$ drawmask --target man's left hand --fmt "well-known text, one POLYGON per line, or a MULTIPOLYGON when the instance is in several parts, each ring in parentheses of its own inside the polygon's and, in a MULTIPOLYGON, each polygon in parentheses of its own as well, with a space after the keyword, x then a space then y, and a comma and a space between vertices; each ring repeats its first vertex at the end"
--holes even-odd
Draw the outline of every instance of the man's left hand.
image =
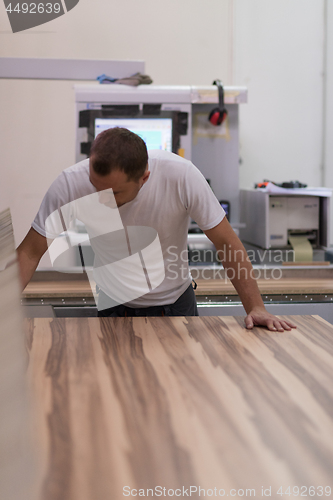
POLYGON ((290 321, 280 320, 275 316, 267 312, 266 308, 257 307, 252 310, 245 318, 245 325, 247 329, 251 329, 255 326, 265 326, 271 331, 277 331, 282 332, 286 330, 289 331, 297 326, 290 321))

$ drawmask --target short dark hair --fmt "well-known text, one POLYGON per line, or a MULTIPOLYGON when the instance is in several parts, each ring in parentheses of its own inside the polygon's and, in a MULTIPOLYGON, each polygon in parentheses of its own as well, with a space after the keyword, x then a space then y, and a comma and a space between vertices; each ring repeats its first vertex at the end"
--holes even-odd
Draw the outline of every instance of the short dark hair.
POLYGON ((90 155, 93 170, 100 176, 106 176, 112 171, 118 169, 125 172, 130 180, 138 181, 142 177, 146 169, 148 161, 148 155, 145 142, 137 135, 125 128, 115 127, 104 131, 99 134, 94 141, 91 148, 90 155))

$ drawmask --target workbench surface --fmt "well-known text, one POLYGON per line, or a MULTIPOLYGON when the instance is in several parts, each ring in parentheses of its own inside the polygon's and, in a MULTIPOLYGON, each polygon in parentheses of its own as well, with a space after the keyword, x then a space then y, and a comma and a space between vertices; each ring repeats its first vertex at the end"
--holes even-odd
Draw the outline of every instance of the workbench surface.
POLYGON ((25 319, 27 352, 29 357, 27 376, 33 396, 34 441, 38 450, 38 500, 118 500, 135 496, 156 496, 162 491, 162 498, 176 496, 198 498, 221 496, 263 498, 270 493, 273 500, 309 496, 333 498, 333 327, 316 316, 291 316, 298 329, 282 333, 268 332, 265 328, 244 329, 242 318, 222 317, 25 319))
MULTIPOLYGON (((333 278, 323 279, 292 277, 294 278, 267 279, 257 279, 260 292, 263 294, 285 294, 322 293, 333 293, 333 278)), ((88 281, 70 280, 72 281, 42 281, 30 282, 25 289, 23 293, 23 298, 54 298, 58 297, 62 298, 75 297, 92 297, 92 292, 88 281)), ((221 294, 238 295, 230 280, 218 279, 196 279, 198 286, 195 292, 197 296, 204 295, 217 295, 221 294)))

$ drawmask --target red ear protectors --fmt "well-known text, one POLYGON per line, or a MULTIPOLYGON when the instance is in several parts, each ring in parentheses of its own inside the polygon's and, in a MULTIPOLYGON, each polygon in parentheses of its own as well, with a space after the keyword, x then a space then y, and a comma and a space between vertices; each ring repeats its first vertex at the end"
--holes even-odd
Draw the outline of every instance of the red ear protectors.
POLYGON ((227 111, 224 106, 224 91, 222 83, 220 80, 215 80, 212 85, 216 85, 218 87, 219 99, 219 106, 218 108, 214 108, 210 113, 208 118, 210 122, 213 125, 217 126, 222 124, 225 119, 227 115, 227 111))

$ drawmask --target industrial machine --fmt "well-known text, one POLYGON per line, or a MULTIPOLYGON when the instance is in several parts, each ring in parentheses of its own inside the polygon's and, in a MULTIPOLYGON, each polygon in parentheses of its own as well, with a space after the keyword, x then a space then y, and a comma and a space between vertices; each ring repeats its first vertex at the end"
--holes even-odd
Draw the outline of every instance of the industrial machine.
MULTIPOLYGON (((148 149, 163 149, 176 153, 193 162, 206 178, 214 193, 228 213, 229 220, 237 232, 239 224, 239 132, 238 128, 239 104, 247 102, 247 89, 243 87, 221 87, 221 82, 217 81, 215 85, 202 87, 192 86, 166 86, 144 85, 133 87, 116 84, 108 85, 75 85, 76 113, 76 161, 78 162, 88 157, 92 141, 101 131, 116 126, 128 128, 139 135, 145 140, 148 149)), ((215 261, 213 245, 199 229, 195 221, 191 221, 188 238, 189 256, 193 264, 204 261, 208 249, 209 255, 208 263, 215 261)))
POLYGON ((76 113, 76 162, 80 161, 89 156, 90 145, 100 131, 115 126, 123 126, 142 136, 146 142, 148 149, 165 149, 176 153, 193 162, 199 169, 210 183, 212 189, 219 200, 226 200, 230 203, 231 223, 239 224, 239 133, 238 126, 239 104, 247 102, 247 89, 243 87, 224 87, 224 105, 226 117, 220 125, 216 126, 208 118, 219 102, 219 91, 215 85, 203 87, 189 86, 166 86, 144 85, 133 87, 116 84, 106 85, 75 85, 76 113))
POLYGON ((240 196, 241 214, 241 220, 245 222, 245 227, 240 230, 240 235, 243 241, 261 248, 271 250, 271 257, 274 250, 291 250, 292 259, 288 258, 288 253, 285 253, 286 257, 281 260, 324 260, 325 250, 329 243, 329 238, 330 190, 302 188, 295 190, 289 190, 285 189, 283 193, 272 193, 258 189, 241 190, 240 196), (304 251, 306 257, 297 259, 297 253, 304 251))

